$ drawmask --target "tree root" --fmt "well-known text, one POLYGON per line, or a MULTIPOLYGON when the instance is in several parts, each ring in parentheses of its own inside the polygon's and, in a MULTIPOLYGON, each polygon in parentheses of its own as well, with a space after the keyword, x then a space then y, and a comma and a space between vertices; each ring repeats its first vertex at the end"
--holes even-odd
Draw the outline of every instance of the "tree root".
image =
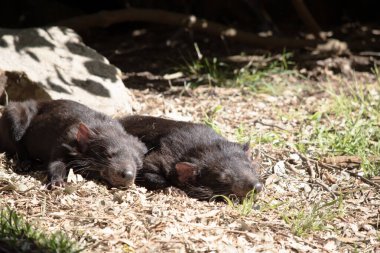
POLYGON ((317 37, 315 38, 325 39, 325 38, 321 33, 321 29, 320 27, 314 18, 305 4, 303 0, 292 0, 292 3, 297 12, 298 15, 311 32, 317 37))
POLYGON ((306 40, 289 38, 267 37, 261 37, 251 33, 242 31, 213 22, 198 18, 192 15, 187 15, 161 10, 145 9, 130 8, 120 10, 106 11, 72 18, 60 21, 54 25, 66 26, 78 30, 83 30, 98 27, 108 27, 114 24, 130 21, 138 21, 185 27, 193 30, 200 31, 216 36, 221 36, 228 39, 252 45, 257 47, 268 48, 296 48, 315 47, 319 41, 313 40, 306 40))

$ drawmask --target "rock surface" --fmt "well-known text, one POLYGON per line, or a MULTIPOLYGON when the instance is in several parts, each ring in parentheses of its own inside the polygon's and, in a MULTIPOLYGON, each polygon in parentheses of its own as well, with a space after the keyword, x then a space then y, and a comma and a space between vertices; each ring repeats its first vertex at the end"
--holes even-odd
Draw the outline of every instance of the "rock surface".
POLYGON ((120 70, 110 64, 107 59, 85 45, 73 30, 61 27, 48 27, 44 28, 35 28, 19 30, 7 29, 0 29, 0 68, 3 72, 2 84, 0 88, 0 96, 5 85, 9 100, 22 100, 30 98, 39 99, 70 99, 85 104, 94 109, 111 115, 128 113, 132 111, 133 96, 125 86, 120 78, 120 70), (4 72, 6 77, 4 80, 4 72))

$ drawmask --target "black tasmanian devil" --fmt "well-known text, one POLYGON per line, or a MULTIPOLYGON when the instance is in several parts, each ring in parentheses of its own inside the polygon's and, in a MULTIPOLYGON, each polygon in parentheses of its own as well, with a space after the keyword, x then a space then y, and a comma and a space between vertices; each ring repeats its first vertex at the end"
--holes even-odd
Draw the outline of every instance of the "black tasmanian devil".
POLYGON ((57 100, 41 102, 31 100, 23 102, 12 102, 6 107, 0 120, 0 152, 6 152, 11 155, 16 153, 21 161, 34 160, 39 160, 49 172, 49 186, 62 186, 67 175, 69 167, 76 171, 85 172, 93 175, 97 175, 108 182, 111 186, 120 187, 128 187, 133 183, 136 175, 136 170, 142 166, 142 159, 147 151, 145 145, 134 136, 127 134, 119 122, 104 114, 95 111, 79 103, 68 100, 57 100))
POLYGON ((172 185, 184 190, 189 196, 200 199, 209 199, 215 195, 223 195, 234 194, 243 198, 250 190, 261 191, 262 185, 259 181, 256 170, 259 165, 250 159, 248 152, 249 144, 243 145, 229 141, 219 135, 209 127, 205 125, 171 120, 155 117, 134 115, 125 117, 119 120, 127 132, 138 137, 145 143, 149 150, 144 159, 143 169, 138 170, 136 183, 152 190, 159 189, 172 185))

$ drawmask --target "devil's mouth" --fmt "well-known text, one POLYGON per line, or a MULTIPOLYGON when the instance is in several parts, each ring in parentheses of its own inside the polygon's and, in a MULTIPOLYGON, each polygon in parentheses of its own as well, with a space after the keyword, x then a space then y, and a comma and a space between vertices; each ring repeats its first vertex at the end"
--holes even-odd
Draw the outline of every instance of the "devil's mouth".
POLYGON ((106 179, 107 181, 111 186, 116 187, 121 187, 125 188, 131 186, 133 183, 133 181, 131 181, 115 180, 107 178, 106 179))
POLYGON ((132 180, 125 180, 121 179, 118 177, 111 177, 113 176, 106 173, 102 172, 100 174, 102 178, 108 182, 111 186, 115 187, 126 188, 132 185, 134 181, 132 180))
POLYGON ((246 195, 251 191, 241 190, 235 190, 231 192, 231 194, 236 195, 236 196, 241 198, 242 197, 246 197, 246 195))

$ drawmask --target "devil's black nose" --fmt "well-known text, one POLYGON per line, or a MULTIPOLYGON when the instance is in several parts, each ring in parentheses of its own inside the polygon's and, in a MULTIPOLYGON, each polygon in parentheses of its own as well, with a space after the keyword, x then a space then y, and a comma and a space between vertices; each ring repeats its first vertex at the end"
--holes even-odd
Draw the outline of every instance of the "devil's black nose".
POLYGON ((261 192, 263 188, 262 182, 261 184, 259 181, 254 180, 249 183, 249 188, 250 190, 254 190, 255 192, 256 193, 261 192))
POLYGON ((256 193, 261 192, 263 187, 263 184, 259 182, 257 182, 253 185, 255 186, 253 187, 256 193))
POLYGON ((124 179, 129 180, 133 180, 134 178, 134 173, 131 171, 124 171, 121 173, 121 177, 124 179))

